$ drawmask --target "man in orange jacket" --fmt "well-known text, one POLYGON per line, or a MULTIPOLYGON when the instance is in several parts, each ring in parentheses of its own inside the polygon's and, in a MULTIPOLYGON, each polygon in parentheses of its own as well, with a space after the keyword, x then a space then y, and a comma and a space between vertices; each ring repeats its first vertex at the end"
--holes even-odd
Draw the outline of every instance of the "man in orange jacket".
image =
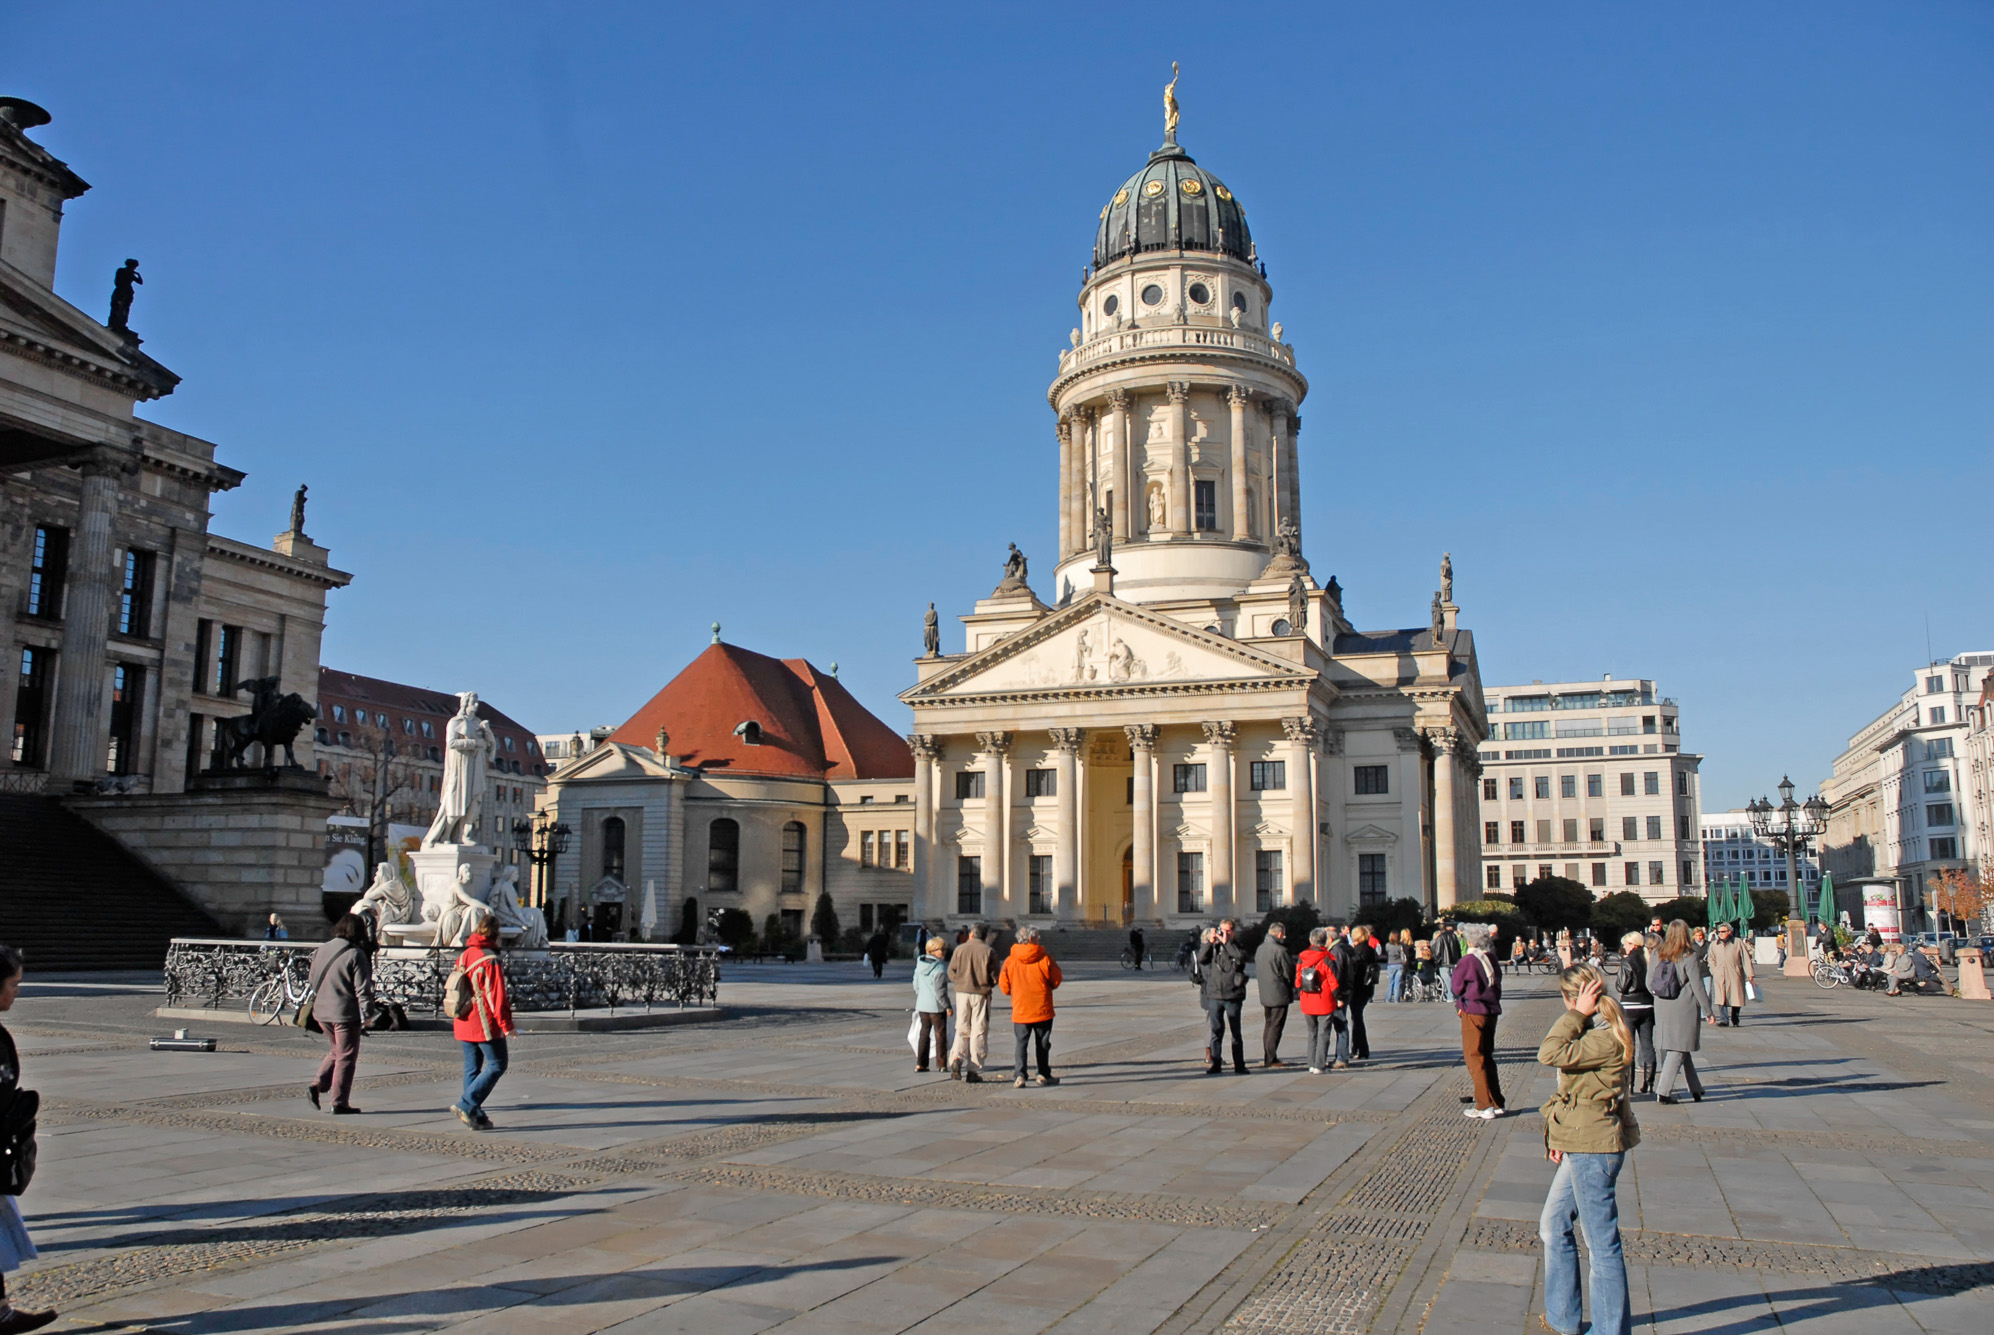
POLYGON ((1058 1085, 1060 1079, 1052 1074, 1049 1059, 1050 1035, 1055 1014, 1052 993, 1062 982, 1061 970, 1038 943, 1038 932, 1030 926, 1020 927, 998 978, 999 990, 1012 999, 1012 1017, 1015 1042, 1014 1087, 1021 1088, 1026 1085, 1028 1042, 1035 1044, 1038 1074, 1035 1082, 1042 1086, 1058 1085))

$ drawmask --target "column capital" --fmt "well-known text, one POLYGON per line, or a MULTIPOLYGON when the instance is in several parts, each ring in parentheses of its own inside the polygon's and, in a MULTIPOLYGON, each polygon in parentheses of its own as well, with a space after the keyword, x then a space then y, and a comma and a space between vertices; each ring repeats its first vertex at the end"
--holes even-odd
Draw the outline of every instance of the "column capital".
POLYGON ((1109 406, 1114 410, 1124 411, 1130 406, 1131 398, 1127 390, 1116 388, 1108 391, 1105 397, 1109 406))
POLYGON ((1187 400, 1191 387, 1189 382, 1181 381, 1171 381, 1166 383, 1166 391, 1170 402, 1174 404, 1182 404, 1187 400))
POLYGON ((1077 753, 1086 740, 1086 730, 1077 728, 1057 728, 1048 730, 1048 735, 1058 751, 1062 753, 1077 753))
POLYGON ((85 477, 123 477, 137 473, 139 466, 139 452, 135 450, 108 443, 103 443, 86 449, 67 461, 70 466, 75 468, 85 477))
POLYGON ((1056 435, 1063 444, 1071 441, 1071 435, 1076 419, 1076 415, 1072 413, 1062 413, 1056 421, 1056 435))
POLYGON ((1394 727, 1393 734, 1397 749, 1402 753, 1421 753, 1423 740, 1419 732, 1409 727, 1394 727))
POLYGON ((1013 742, 1013 734, 1009 732, 993 732, 976 732, 977 740, 982 751, 993 756, 1002 756, 1008 754, 1013 742))
POLYGON ((1230 721, 1208 721, 1200 724, 1208 744, 1222 750, 1231 750, 1236 738, 1236 725, 1230 721))
POLYGON ((1144 752, 1152 750, 1156 742, 1158 731, 1157 724, 1132 724, 1122 727, 1132 749, 1144 752))
POLYGON ((1343 754, 1345 736, 1344 728, 1325 725, 1318 730, 1318 745, 1321 752, 1326 755, 1334 756, 1343 754))
POLYGON ((1293 406, 1292 401, 1285 398, 1271 396, 1263 400, 1263 406, 1270 419, 1278 419, 1292 414, 1293 406))
POLYGON ((1318 737, 1318 727, 1313 718, 1305 717, 1287 717, 1280 720, 1284 733, 1288 740, 1312 746, 1318 737))
POLYGON ((1249 386, 1239 383, 1234 383, 1228 386, 1228 403, 1234 406, 1243 406, 1251 399, 1253 391, 1249 386))
POLYGON ((1436 754, 1457 753, 1460 735, 1456 729, 1446 726, 1424 728, 1423 735, 1436 754))
POLYGON ((1297 413, 1290 413, 1289 417, 1290 429, 1289 433, 1291 438, 1298 436, 1302 425, 1302 417, 1297 413))
POLYGON ((930 734, 909 734, 906 740, 916 760, 932 762, 939 758, 942 748, 941 738, 930 734))

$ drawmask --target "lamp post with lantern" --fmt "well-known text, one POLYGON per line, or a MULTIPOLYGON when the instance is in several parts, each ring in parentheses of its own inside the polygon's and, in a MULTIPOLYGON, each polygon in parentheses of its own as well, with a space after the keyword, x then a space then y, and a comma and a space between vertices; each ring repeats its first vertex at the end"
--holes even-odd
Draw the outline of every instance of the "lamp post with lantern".
POLYGON ((536 811, 530 820, 524 819, 516 820, 512 827, 514 846, 535 868, 535 884, 532 898, 535 906, 546 909, 552 880, 551 868, 556 858, 567 850, 572 832, 565 823, 556 823, 547 811, 536 811))
POLYGON ((1817 793, 1802 803, 1794 800, 1795 784, 1785 775, 1778 787, 1783 801, 1775 807, 1764 796, 1749 803, 1746 807, 1755 835, 1783 850, 1786 859, 1789 889, 1796 898, 1797 915, 1790 912, 1788 924, 1788 973, 1793 972, 1796 963, 1804 974, 1810 964, 1805 935, 1808 926, 1821 918, 1821 906, 1810 898, 1800 877, 1799 859, 1826 830, 1829 806, 1817 793))

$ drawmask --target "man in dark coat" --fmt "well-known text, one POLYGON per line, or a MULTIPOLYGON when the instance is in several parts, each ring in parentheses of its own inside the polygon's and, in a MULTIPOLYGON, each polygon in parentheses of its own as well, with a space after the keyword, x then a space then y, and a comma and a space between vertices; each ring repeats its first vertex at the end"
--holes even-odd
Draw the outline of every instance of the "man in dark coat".
POLYGON ((1249 1073, 1244 1058, 1241 1018, 1246 988, 1246 957, 1235 940, 1238 928, 1236 920, 1227 917, 1217 928, 1205 930, 1197 958, 1204 978, 1201 993, 1209 1022, 1208 1074, 1223 1074, 1222 1051, 1226 1028, 1230 1028, 1234 1072, 1241 1074, 1249 1073))
POLYGON ((1133 962, 1133 969, 1140 970, 1143 966, 1146 944, 1146 937, 1140 928, 1133 928, 1129 934, 1129 947, 1133 962))
POLYGON ((1462 945, 1451 920, 1443 919, 1432 941, 1432 952, 1438 974, 1447 990, 1448 999, 1453 1000, 1451 977, 1454 966, 1458 964, 1464 952, 1462 945))
POLYGON ((1350 948, 1352 989, 1348 997, 1352 1060, 1368 1060, 1370 1056, 1365 1019, 1365 1008, 1373 997, 1378 978, 1380 956, 1370 928, 1364 924, 1351 928, 1348 944, 1350 948))
POLYGON ((1275 1068, 1285 1065, 1277 1056, 1289 1009, 1296 999, 1296 959, 1286 948, 1284 924, 1276 922, 1269 926, 1266 936, 1255 957, 1255 972, 1263 1014, 1263 1067, 1275 1068))
POLYGON ((865 956, 871 964, 876 979, 883 978, 883 971, 889 952, 889 944, 885 931, 877 931, 868 939, 865 949, 865 956))

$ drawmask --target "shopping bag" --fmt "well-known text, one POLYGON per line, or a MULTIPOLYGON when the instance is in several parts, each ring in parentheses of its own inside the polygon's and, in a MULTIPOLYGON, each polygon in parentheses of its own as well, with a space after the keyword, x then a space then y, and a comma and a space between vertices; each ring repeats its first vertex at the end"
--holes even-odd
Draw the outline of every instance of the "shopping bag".
POLYGON ((907 1036, 910 1049, 918 1053, 919 1049, 920 1027, 921 1029, 919 1012, 914 1012, 911 1016, 910 1027, 907 1036))
POLYGON ((1761 1001, 1761 993, 1755 981, 1748 979, 1745 985, 1746 995, 1749 1002, 1755 1003, 1761 1001))

